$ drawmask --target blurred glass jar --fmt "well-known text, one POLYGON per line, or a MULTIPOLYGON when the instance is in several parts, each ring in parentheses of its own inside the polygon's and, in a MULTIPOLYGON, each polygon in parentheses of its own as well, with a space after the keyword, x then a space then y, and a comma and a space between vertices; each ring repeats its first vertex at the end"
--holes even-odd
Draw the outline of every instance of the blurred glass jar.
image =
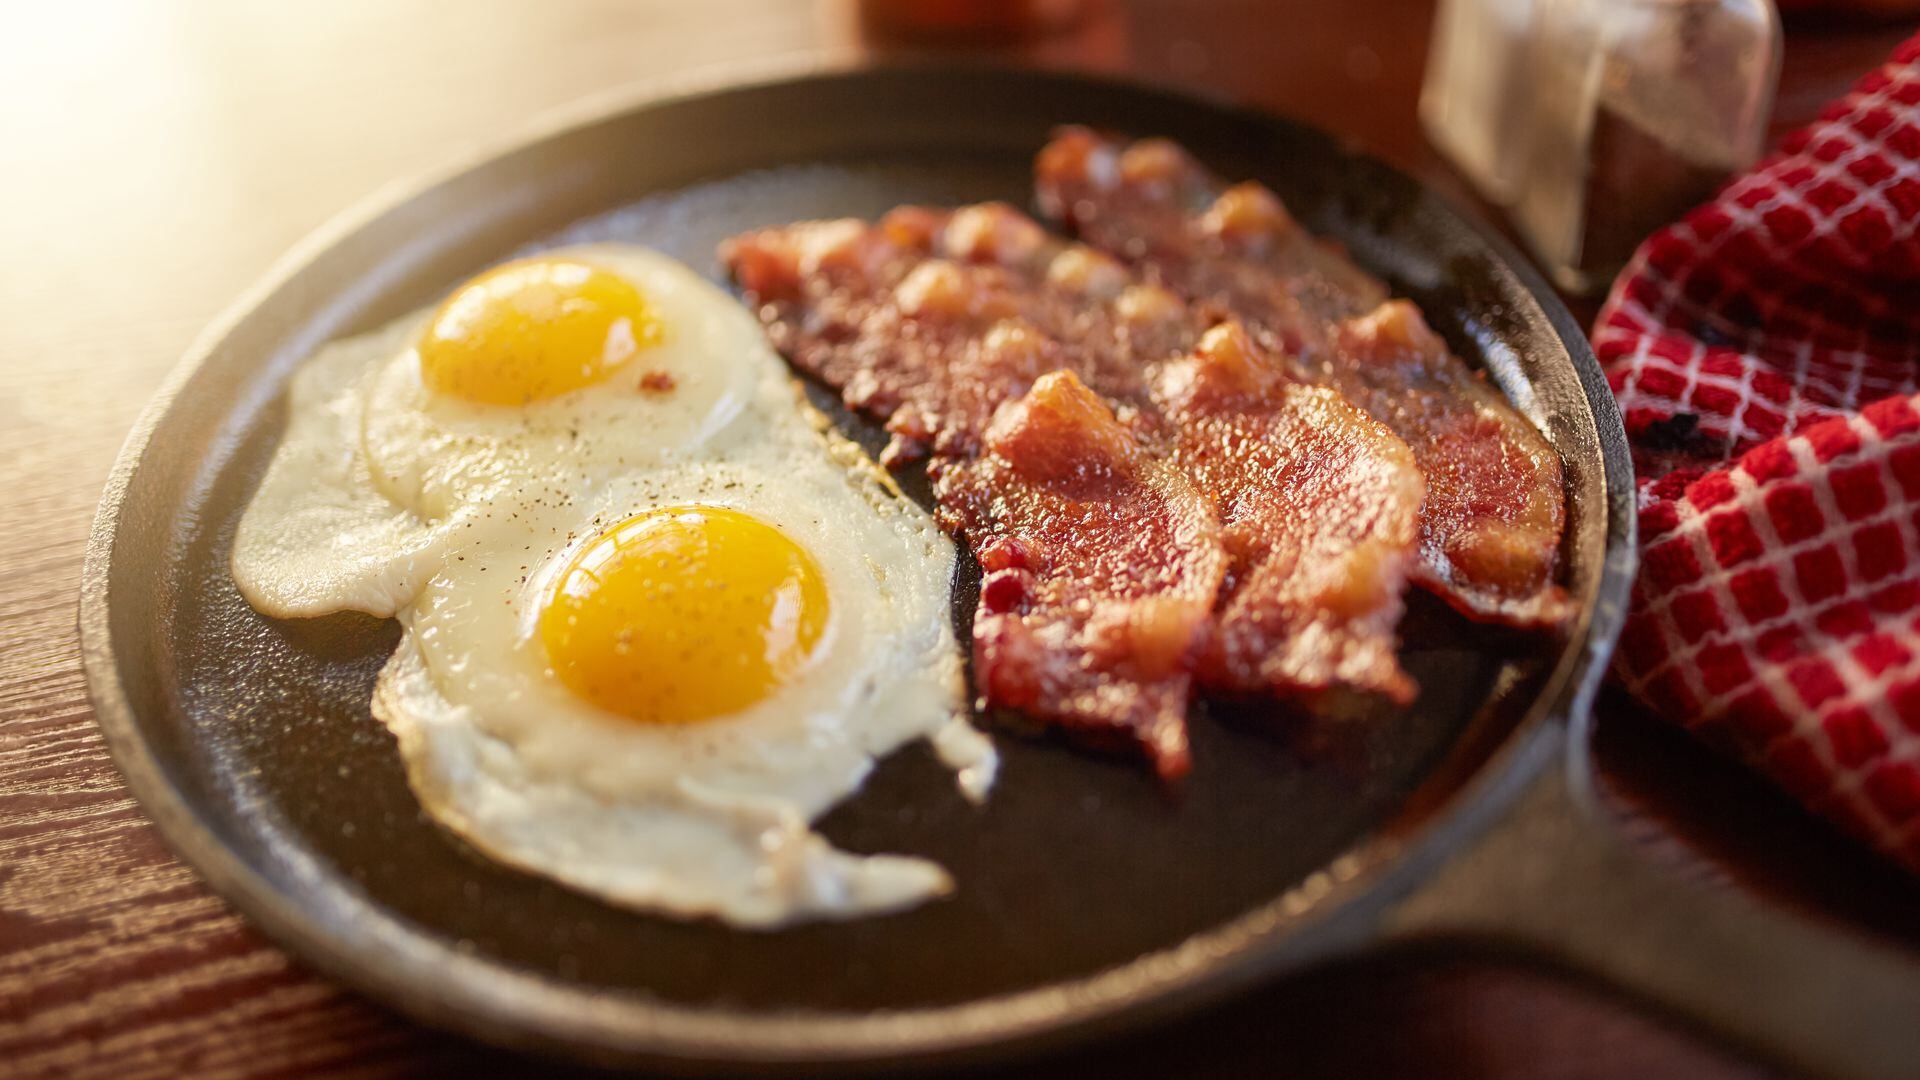
POLYGON ((1562 289, 1584 293, 1604 287, 1646 236, 1708 198, 1727 177, 1755 161, 1762 149, 1778 70, 1781 40, 1778 18, 1769 0, 1441 0, 1420 109, 1429 136, 1489 199, 1509 207, 1516 225, 1562 289))

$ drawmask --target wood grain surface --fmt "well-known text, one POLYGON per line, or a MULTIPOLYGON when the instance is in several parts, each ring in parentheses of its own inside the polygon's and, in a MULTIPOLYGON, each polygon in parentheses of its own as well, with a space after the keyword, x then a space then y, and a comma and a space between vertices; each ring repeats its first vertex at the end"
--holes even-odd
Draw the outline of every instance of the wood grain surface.
MULTIPOLYGON (((825 50, 887 52, 901 46, 868 37, 850 2, 563 0, 400 0, 284 5, 188 0, 8 5, 0 45, 0 682, 0 1076, 409 1075, 537 1066, 419 1029, 316 977, 251 931, 166 851, 109 762, 86 702, 74 634, 75 595, 87 526, 111 459, 138 410, 195 333, 298 238, 364 194, 510 132, 543 110, 606 88, 698 67, 825 50)), ((1062 1075, 1751 1076, 1755 1067, 1587 988, 1513 964, 1431 957, 1354 965, 1257 994, 1197 1020, 1023 1071, 1062 1075)), ((1077 28, 1043 41, 991 47, 1010 60, 1123 70, 1272 106, 1348 135, 1465 198, 1419 137, 1413 109, 1429 11, 1423 0, 1314 0, 1292 3, 1143 0, 1103 9, 1077 28)), ((1751 778, 1614 700, 1604 705, 1600 756, 1625 828, 1677 865, 1912 948, 1920 941, 1920 887, 1865 857, 1751 778)), ((1801 120, 1887 51, 1909 27, 1845 23, 1796 27, 1790 41, 1781 123, 1801 120)))

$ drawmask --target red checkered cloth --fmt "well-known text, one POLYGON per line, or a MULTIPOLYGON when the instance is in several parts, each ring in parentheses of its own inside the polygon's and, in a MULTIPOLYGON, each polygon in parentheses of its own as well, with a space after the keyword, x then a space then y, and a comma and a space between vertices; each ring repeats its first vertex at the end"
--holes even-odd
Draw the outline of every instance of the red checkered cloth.
POLYGON ((1616 283, 1596 325, 1594 344, 1621 406, 1638 469, 1642 569, 1616 663, 1616 676, 1652 709, 1742 756, 1815 811, 1920 873, 1920 395, 1920 35, 1712 202, 1647 240, 1616 283))

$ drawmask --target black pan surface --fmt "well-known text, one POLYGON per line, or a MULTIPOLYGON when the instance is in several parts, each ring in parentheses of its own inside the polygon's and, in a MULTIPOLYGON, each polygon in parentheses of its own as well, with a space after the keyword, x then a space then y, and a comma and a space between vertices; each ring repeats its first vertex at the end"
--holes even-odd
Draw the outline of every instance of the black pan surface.
MULTIPOLYGON (((133 436, 102 511, 82 610, 102 725, 136 790, 182 854, 265 927, 324 968, 421 1016, 486 1037, 608 1060, 703 1061, 896 1060, 1035 1037, 1217 991, 1255 967, 1322 952, 1364 935, 1364 896, 1393 888, 1389 871, 1434 835, 1465 783, 1519 726, 1539 718, 1582 661, 1586 628, 1557 641, 1477 628, 1419 597, 1406 626, 1405 662, 1423 688, 1417 705, 1318 720, 1273 706, 1218 708, 1195 715, 1193 776, 1171 797, 1139 765, 1012 733, 998 735, 1005 769, 989 803, 969 806, 923 747, 896 754, 822 828, 849 850, 923 853, 954 872, 957 895, 901 915, 762 934, 637 915, 490 863, 426 820, 404 782, 392 739, 367 711, 374 674, 398 638, 395 624, 354 615, 283 623, 253 613, 225 570, 234 526, 280 435, 286 377, 313 346, 429 302, 468 273, 516 252, 560 242, 613 239, 649 244, 716 276, 715 243, 746 228, 806 217, 876 214, 902 202, 1029 201, 1029 160, 1054 125, 1069 121, 1178 138, 1226 175, 1265 180, 1311 228, 1339 240, 1421 307, 1461 354, 1486 368, 1557 444, 1567 463, 1572 520, 1565 554, 1573 593, 1595 602, 1609 539, 1592 357, 1555 300, 1502 248, 1405 177, 1289 122, 1139 88, 1059 75, 966 70, 871 72, 810 77, 608 110, 347 224, 314 243, 204 341, 133 436)), ((969 566, 955 593, 962 642, 974 578, 969 566)), ((833 408, 843 428, 874 447, 876 430, 833 408)))

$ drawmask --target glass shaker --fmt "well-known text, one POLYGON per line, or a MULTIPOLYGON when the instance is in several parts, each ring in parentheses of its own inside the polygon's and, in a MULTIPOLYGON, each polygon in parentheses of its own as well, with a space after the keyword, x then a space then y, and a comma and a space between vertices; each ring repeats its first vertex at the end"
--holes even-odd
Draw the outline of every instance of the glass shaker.
POLYGON ((1432 140, 1491 200, 1509 207, 1515 224, 1561 288, 1581 293, 1603 288, 1645 237, 1710 197, 1721 183, 1759 158, 1778 74, 1781 39, 1778 18, 1769 0, 1441 0, 1422 100, 1422 118, 1432 140))

